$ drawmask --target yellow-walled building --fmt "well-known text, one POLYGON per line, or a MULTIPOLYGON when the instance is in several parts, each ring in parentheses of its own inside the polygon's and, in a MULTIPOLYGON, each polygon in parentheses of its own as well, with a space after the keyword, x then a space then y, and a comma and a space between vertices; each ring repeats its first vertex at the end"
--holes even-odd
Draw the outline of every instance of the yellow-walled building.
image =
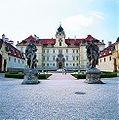
POLYGON ((114 71, 119 71, 119 36, 116 42, 115 41, 115 46, 113 52, 112 50, 112 54, 114 58, 114 71))

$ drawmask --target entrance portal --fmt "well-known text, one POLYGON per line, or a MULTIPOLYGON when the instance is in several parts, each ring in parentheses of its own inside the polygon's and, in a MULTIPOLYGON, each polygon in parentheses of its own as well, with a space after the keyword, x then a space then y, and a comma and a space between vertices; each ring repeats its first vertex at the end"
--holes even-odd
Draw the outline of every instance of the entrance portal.
POLYGON ((57 59, 56 58, 57 64, 57 68, 59 69, 63 69, 64 67, 64 62, 65 60, 62 54, 63 53, 59 53, 57 59))
POLYGON ((62 62, 59 62, 58 65, 59 70, 60 69, 63 68, 62 62))

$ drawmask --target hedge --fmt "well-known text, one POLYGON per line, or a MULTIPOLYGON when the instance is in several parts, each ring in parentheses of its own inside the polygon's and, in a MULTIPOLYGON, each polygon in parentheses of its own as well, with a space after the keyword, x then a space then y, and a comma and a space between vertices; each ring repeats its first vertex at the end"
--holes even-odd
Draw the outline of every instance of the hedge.
MULTIPOLYGON (((101 78, 108 78, 117 77, 117 73, 115 72, 101 72, 101 78)), ((70 74, 73 76, 78 79, 86 79, 86 74, 70 74)))
MULTIPOLYGON (((16 72, 12 72, 12 74, 10 71, 9 73, 5 73, 5 77, 8 78, 13 78, 24 79, 24 74, 16 74, 16 72)), ((53 74, 38 74, 37 77, 38 75, 38 79, 46 79, 53 74)))
POLYGON ((115 72, 101 72, 101 78, 108 78, 117 77, 117 73, 115 72))
POLYGON ((11 73, 13 74, 9 73, 5 73, 5 77, 8 78, 14 78, 23 79, 24 78, 24 74, 15 74, 11 73))
POLYGON ((46 79, 52 75, 53 74, 38 74, 38 79, 46 79))
POLYGON ((86 79, 86 75, 84 74, 70 74, 73 76, 78 79, 86 79))

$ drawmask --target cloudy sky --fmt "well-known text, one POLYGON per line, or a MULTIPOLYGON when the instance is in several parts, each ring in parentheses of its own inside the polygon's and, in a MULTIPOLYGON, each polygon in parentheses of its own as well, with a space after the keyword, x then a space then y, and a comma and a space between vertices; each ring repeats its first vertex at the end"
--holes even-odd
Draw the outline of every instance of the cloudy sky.
POLYGON ((66 37, 74 38, 75 35, 78 38, 84 38, 89 34, 90 34, 96 38, 101 40, 105 40, 105 42, 110 41, 115 42, 117 38, 119 35, 119 4, 119 0, 0 0, 0 17, 1 15, 0 24, 0 36, 4 33, 10 40, 19 41, 20 41, 32 34, 32 35, 36 34, 40 38, 50 38, 55 37, 55 33, 58 27, 60 22, 61 22, 63 28, 64 28, 66 35, 66 37))

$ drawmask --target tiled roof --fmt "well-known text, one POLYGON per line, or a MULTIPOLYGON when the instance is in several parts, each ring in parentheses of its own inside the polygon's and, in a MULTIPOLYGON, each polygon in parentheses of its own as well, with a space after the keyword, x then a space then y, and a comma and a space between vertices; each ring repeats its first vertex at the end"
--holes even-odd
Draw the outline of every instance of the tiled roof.
MULTIPOLYGON (((35 36, 34 38, 31 34, 29 37, 23 40, 21 41, 23 42, 18 43, 17 46, 20 45, 27 45, 28 43, 28 41, 33 40, 34 41, 36 45, 38 45, 42 43, 44 45, 46 45, 50 43, 50 44, 54 45, 56 43, 56 39, 50 38, 52 39, 35 39, 35 36)), ((77 46, 78 45, 80 45, 80 43, 92 40, 93 39, 95 39, 95 38, 90 35, 89 34, 86 38, 78 39, 73 39, 71 38, 65 39, 66 44, 68 45, 73 44, 77 46)), ((97 40, 98 39, 96 39, 96 40, 97 40)))
POLYGON ((7 48, 8 48, 9 52, 8 50, 8 55, 16 57, 16 58, 25 59, 24 55, 17 49, 13 46, 10 44, 6 42, 3 43, 5 43, 7 48))
POLYGON ((111 45, 107 47, 103 50, 100 52, 99 57, 100 58, 111 55, 112 53, 113 48, 114 50, 115 43, 111 44, 111 45))

